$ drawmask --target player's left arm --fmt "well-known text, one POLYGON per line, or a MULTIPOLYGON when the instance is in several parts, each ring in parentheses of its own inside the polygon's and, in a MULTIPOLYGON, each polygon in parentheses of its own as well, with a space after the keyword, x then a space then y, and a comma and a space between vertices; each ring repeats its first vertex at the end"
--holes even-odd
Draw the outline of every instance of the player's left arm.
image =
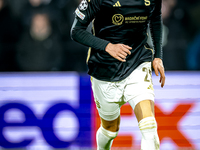
POLYGON ((162 0, 157 0, 156 3, 155 9, 152 15, 150 23, 150 29, 153 42, 154 48, 154 55, 153 66, 156 76, 158 76, 160 72, 160 79, 159 82, 161 83, 161 87, 163 87, 165 83, 165 73, 162 59, 163 59, 162 42, 162 19, 161 12, 162 0))
POLYGON ((164 87, 165 81, 165 73, 162 59, 158 58, 154 58, 153 62, 153 66, 156 76, 159 76, 159 72, 160 74, 160 78, 159 82, 161 83, 161 87, 164 87))

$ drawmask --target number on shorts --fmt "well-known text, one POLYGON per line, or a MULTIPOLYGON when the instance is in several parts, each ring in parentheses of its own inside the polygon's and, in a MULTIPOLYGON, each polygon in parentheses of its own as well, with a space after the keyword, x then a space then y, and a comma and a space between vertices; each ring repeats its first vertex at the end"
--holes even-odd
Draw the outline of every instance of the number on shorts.
POLYGON ((149 76, 150 78, 151 74, 151 70, 148 68, 145 67, 141 69, 143 70, 141 71, 146 72, 146 75, 144 79, 145 82, 150 82, 149 76))

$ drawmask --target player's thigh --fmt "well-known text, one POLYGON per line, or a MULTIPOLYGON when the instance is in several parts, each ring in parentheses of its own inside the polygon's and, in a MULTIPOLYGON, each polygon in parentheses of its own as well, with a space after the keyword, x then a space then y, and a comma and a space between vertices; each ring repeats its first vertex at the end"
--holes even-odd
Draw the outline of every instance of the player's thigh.
POLYGON ((138 120, 139 121, 144 118, 147 117, 152 116, 154 112, 153 105, 154 107, 154 93, 152 81, 151 70, 151 63, 149 62, 145 62, 136 68, 130 76, 128 83, 126 87, 125 96, 126 99, 132 107, 138 120))
POLYGON ((121 102, 122 92, 112 84, 114 84, 113 82, 109 82, 98 80, 94 78, 92 78, 92 87, 94 98, 99 115, 101 119, 101 123, 104 128, 111 131, 115 132, 119 130, 120 116, 120 108, 124 103, 122 100, 121 102))
POLYGON ((154 116, 154 101, 150 100, 142 100, 144 101, 140 101, 135 107, 134 112, 136 117, 138 121, 138 122, 144 118, 154 116))

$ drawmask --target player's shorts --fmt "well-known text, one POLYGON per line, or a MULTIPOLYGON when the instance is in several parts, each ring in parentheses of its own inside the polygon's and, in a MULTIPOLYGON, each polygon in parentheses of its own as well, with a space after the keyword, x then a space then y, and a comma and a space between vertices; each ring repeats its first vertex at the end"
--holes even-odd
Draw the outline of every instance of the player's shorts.
POLYGON ((100 117, 104 119, 104 120, 111 121, 117 119, 120 114, 120 107, 127 102, 129 102, 133 109, 134 109, 136 105, 140 102, 144 100, 150 100, 154 101, 154 93, 152 81, 152 77, 151 62, 145 62, 138 66, 128 77, 121 81, 115 82, 110 82, 98 80, 92 77, 91 81, 92 83, 92 87, 94 98, 100 117))

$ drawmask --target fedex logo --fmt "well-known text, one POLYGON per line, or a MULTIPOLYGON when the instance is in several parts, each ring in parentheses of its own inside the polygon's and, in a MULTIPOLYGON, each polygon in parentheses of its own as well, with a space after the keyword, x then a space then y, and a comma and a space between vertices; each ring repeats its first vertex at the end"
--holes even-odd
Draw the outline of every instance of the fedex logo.
POLYGON ((76 74, 58 74, 49 75, 38 74, 24 77, 20 74, 16 76, 7 76, 0 78, 1 85, 0 98, 0 148, 23 148, 45 150, 55 148, 69 148, 73 149, 75 147, 92 147, 91 136, 91 114, 90 110, 91 106, 91 93, 90 80, 88 76, 80 76, 76 74), (9 80, 5 79, 9 78, 9 80))
MULTIPOLYGON (((100 124, 100 120, 91 94, 90 77, 85 75, 81 76, 75 73, 18 73, 14 74, 0 73, 0 148, 8 149, 13 148, 25 148, 29 150, 47 150, 63 148, 72 149, 84 149, 96 147, 95 134, 100 124)), ((161 90, 159 83, 154 82, 155 96, 156 94, 155 105, 155 114, 158 125, 158 132, 161 144, 161 150, 192 149, 200 150, 200 127, 200 117, 199 113, 200 107, 200 73, 172 73, 166 74, 167 80, 165 87, 161 90)), ((121 109, 121 121, 119 134, 113 143, 113 147, 118 147, 118 149, 140 149, 141 134, 138 128, 138 124, 134 114, 130 106, 126 103, 121 109)), ((159 80, 153 76, 153 81, 159 80)))

